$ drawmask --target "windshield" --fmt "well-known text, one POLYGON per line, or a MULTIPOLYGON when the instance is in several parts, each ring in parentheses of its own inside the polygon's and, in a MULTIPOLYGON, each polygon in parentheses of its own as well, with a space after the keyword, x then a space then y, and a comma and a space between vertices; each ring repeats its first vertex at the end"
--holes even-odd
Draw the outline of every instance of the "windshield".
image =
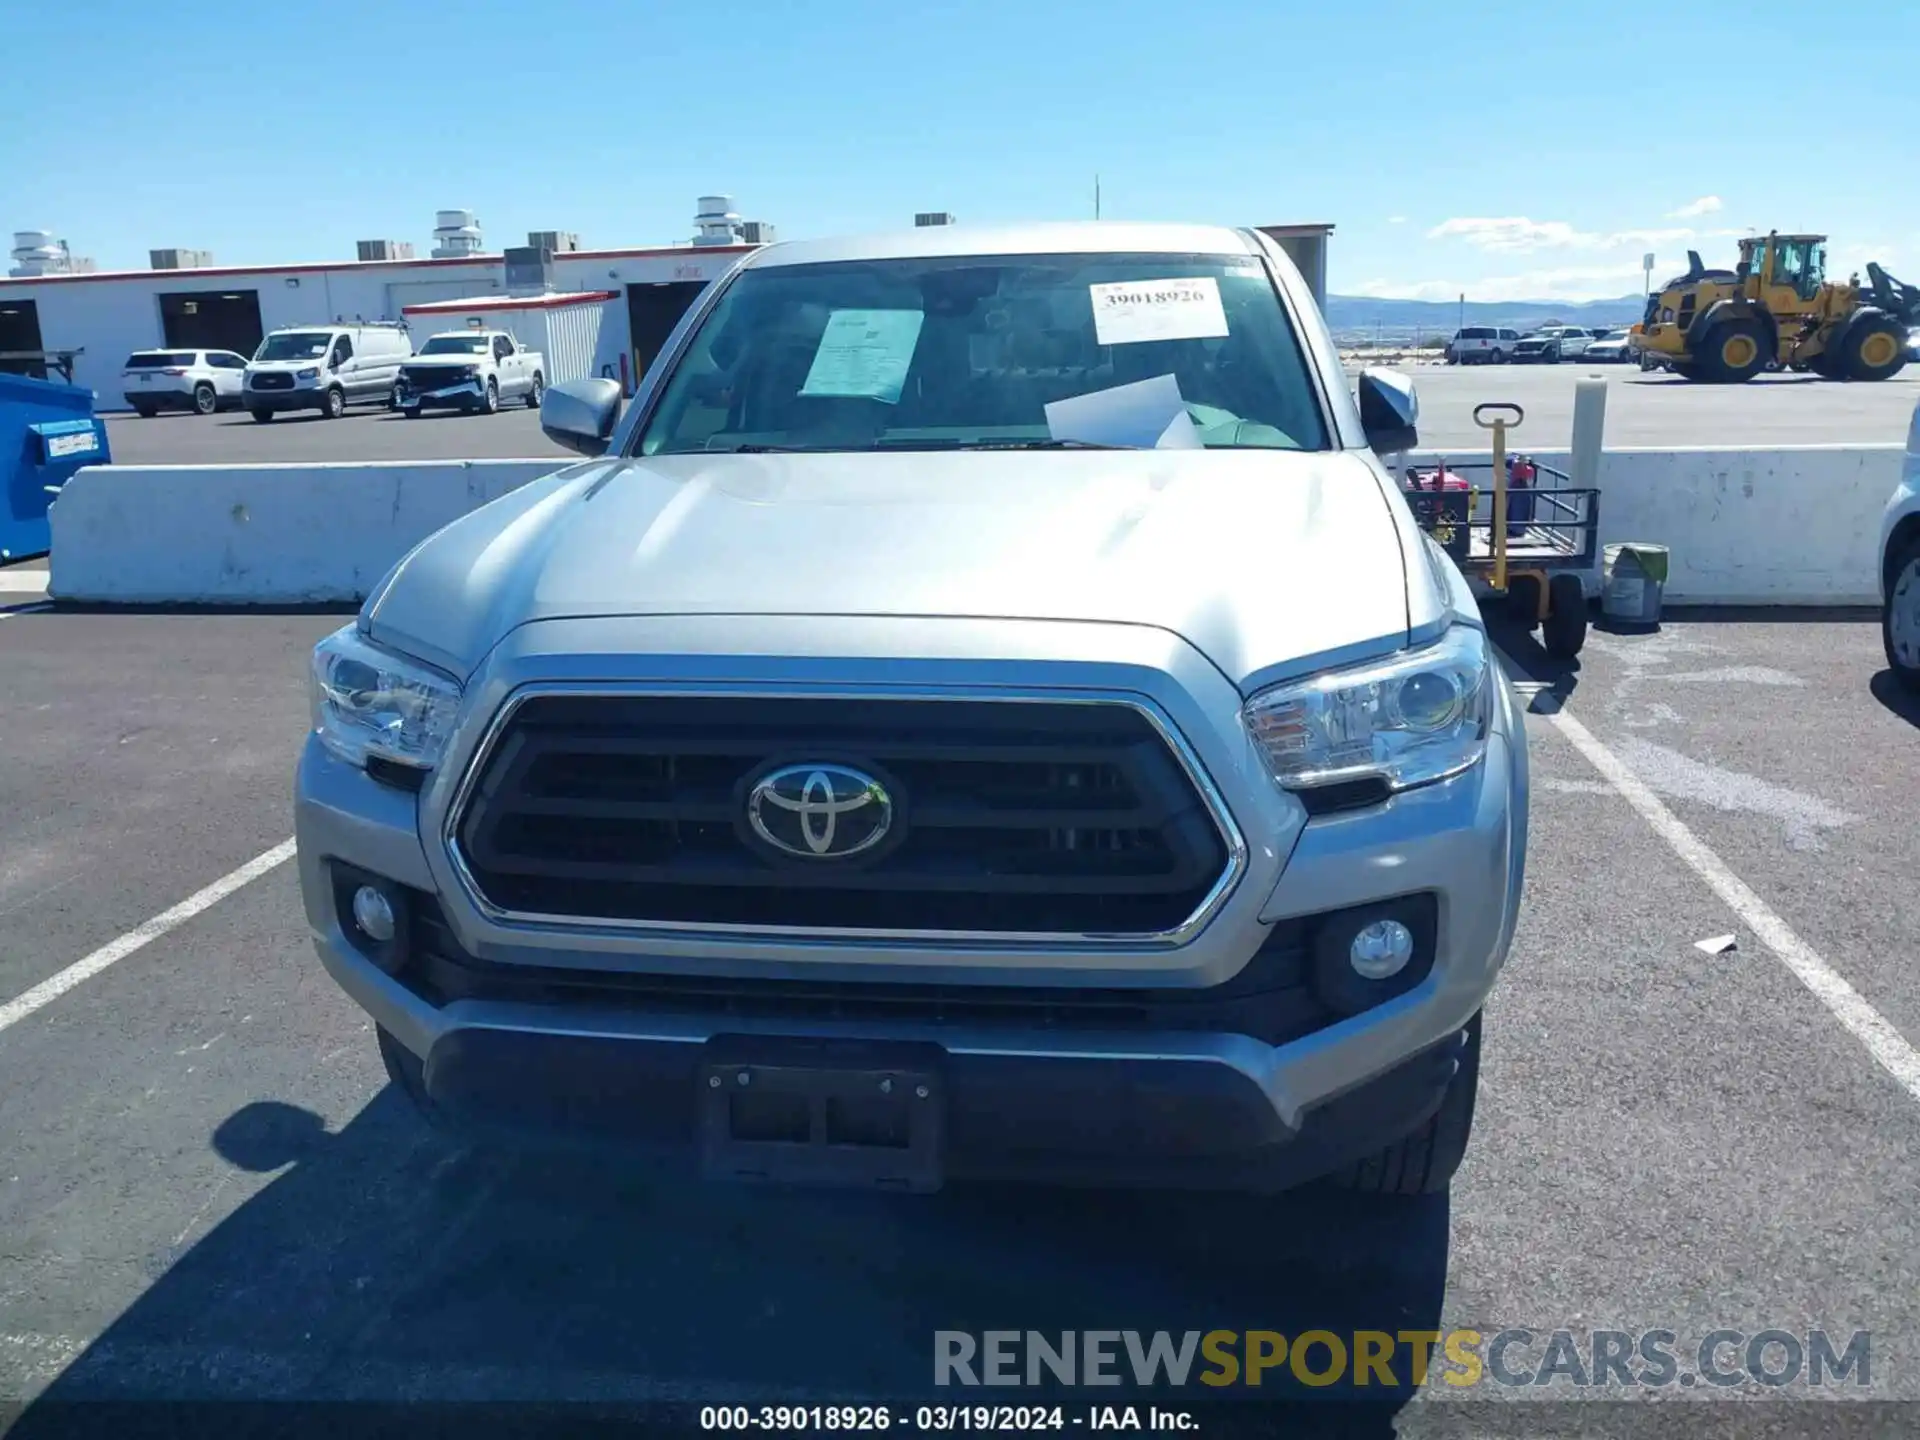
POLYGON ((1328 435, 1303 353, 1266 270, 1251 257, 1150 254, 1060 255, 875 260, 743 270, 728 286, 673 373, 637 448, 644 455, 737 449, 846 451, 1055 445, 1185 443, 1224 448, 1323 449, 1328 435), (1143 382, 1120 397, 1104 393, 1143 382))
POLYGON ((472 354, 485 354, 490 346, 487 337, 483 335, 450 335, 432 337, 418 353, 425 355, 472 354))
POLYGON ((257 361, 284 361, 317 358, 325 353, 331 337, 330 332, 289 332, 267 336, 253 357, 257 361))

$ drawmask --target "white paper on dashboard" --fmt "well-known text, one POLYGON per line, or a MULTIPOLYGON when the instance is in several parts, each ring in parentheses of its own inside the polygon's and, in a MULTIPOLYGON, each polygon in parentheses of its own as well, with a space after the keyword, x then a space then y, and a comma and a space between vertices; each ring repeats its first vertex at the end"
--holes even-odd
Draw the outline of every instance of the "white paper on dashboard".
POLYGON ((1045 411, 1050 438, 1094 444, 1141 448, 1201 448, 1200 437, 1188 414, 1175 375, 1169 374, 1046 404, 1045 411))
POLYGON ((1089 288, 1098 345, 1226 337, 1229 333, 1216 279, 1209 277, 1095 284, 1089 288))
POLYGON ((831 312, 800 394, 807 396, 859 397, 898 403, 924 321, 923 311, 842 309, 831 312))

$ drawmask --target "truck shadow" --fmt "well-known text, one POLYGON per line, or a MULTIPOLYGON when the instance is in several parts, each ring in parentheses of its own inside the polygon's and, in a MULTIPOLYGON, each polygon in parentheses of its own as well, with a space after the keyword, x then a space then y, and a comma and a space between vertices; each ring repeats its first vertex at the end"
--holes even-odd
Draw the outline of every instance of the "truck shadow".
POLYGON ((299 1107, 257 1101, 228 1118, 211 1143, 238 1170, 275 1177, 169 1265, 147 1291, 63 1371, 9 1431, 14 1440, 75 1433, 77 1421, 114 1415, 111 1434, 129 1434, 119 1401, 174 1421, 213 1401, 204 1433, 230 1433, 234 1401, 731 1401, 736 1403, 893 1401, 1217 1404, 1230 1394, 1234 1421, 1269 1423, 1287 1406, 1287 1433, 1392 1434, 1392 1415, 1414 1394, 1407 1345, 1395 1347, 1395 1385, 1303 1387, 1282 1364, 1237 1393, 1198 1385, 1204 1358, 1181 1391, 934 1389, 935 1332, 1110 1330, 1331 1332, 1437 1330, 1447 1273, 1450 1210, 1445 1196, 1389 1201, 1311 1190, 1276 1199, 956 1187, 930 1198, 703 1186, 667 1174, 570 1154, 492 1155, 453 1146, 428 1133, 391 1087, 336 1134, 299 1107))

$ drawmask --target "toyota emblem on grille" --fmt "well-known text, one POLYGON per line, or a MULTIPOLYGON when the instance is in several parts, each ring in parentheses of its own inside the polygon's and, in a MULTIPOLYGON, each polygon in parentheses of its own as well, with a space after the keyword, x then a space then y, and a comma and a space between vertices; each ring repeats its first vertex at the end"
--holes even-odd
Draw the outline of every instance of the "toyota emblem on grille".
POLYGON ((850 766, 827 763, 804 763, 777 768, 758 779, 748 793, 746 809, 749 826, 762 841, 784 854, 807 858, 845 858, 871 849, 885 839, 893 823, 895 804, 884 785, 872 775, 850 766))

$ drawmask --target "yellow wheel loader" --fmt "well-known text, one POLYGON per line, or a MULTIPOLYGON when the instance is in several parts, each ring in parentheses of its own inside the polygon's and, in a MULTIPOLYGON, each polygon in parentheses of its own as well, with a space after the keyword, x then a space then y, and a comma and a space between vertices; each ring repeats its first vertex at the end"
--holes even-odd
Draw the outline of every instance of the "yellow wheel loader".
POLYGON ((1697 252, 1689 251, 1689 270, 1650 296, 1643 321, 1632 328, 1629 339, 1644 368, 1666 368, 1688 379, 1720 383, 1741 383, 1770 368, 1810 371, 1832 379, 1875 381, 1894 377, 1906 364, 1909 326, 1920 325, 1920 288, 1891 278, 1879 265, 1868 263, 1866 286, 1855 276, 1843 284, 1825 280, 1826 236, 1778 234, 1741 240, 1739 265, 1733 271, 1705 269, 1697 252))

